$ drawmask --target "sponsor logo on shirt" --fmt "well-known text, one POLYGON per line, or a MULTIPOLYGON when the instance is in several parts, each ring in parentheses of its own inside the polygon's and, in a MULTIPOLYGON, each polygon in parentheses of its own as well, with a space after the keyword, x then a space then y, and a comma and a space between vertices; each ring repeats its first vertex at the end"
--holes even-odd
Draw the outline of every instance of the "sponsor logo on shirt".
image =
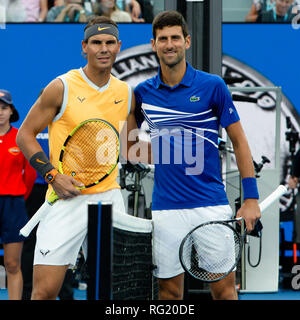
POLYGON ((43 250, 45 249, 41 249, 40 252, 44 257, 51 251, 48 249, 43 250))
POLYGON ((199 97, 194 96, 190 97, 190 102, 196 102, 200 101, 200 97, 199 97))
POLYGON ((8 151, 10 153, 15 156, 16 156, 20 153, 20 149, 17 147, 11 147, 13 148, 9 148, 8 151))
POLYGON ((79 97, 78 95, 77 99, 82 103, 84 102, 86 98, 84 97, 79 97))

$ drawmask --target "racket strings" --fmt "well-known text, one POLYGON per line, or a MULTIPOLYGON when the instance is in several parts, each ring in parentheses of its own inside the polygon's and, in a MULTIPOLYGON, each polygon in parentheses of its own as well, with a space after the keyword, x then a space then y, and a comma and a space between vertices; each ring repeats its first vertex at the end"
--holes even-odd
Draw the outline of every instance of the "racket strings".
POLYGON ((111 172, 115 167, 118 160, 119 150, 119 141, 117 133, 107 123, 100 121, 90 121, 81 126, 71 137, 65 147, 63 155, 62 164, 63 172, 64 174, 74 176, 78 181, 83 183, 87 186, 96 182, 111 172))
POLYGON ((236 232, 226 224, 213 223, 211 224, 204 225, 192 232, 187 238, 182 248, 181 256, 182 262, 193 276, 198 279, 204 281, 215 281, 226 276, 230 272, 234 269, 238 260, 240 255, 241 245, 240 238, 236 232))

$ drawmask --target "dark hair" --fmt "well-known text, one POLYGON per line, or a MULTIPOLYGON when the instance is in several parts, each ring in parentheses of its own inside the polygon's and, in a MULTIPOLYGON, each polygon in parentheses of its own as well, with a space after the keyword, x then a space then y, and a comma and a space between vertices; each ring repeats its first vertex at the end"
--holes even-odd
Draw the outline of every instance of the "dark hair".
POLYGON ((93 25, 102 23, 105 24, 111 24, 115 26, 118 30, 118 26, 115 21, 114 21, 108 17, 104 16, 96 16, 96 17, 89 21, 87 25, 85 26, 84 31, 88 28, 93 25))
POLYGON ((156 33, 157 29, 163 29, 164 27, 173 26, 179 26, 182 28, 182 32, 185 39, 186 38, 188 34, 188 27, 186 22, 182 14, 177 11, 173 10, 168 10, 170 11, 164 11, 159 13, 154 19, 152 25, 152 31, 154 39, 156 39, 156 33))

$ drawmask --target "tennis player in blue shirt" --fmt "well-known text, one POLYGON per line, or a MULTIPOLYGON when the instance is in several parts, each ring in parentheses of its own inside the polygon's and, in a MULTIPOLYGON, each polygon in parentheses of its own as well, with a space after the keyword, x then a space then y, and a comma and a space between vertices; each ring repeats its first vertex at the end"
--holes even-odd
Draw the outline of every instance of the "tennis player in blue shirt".
MULTIPOLYGON (((159 280, 159 299, 183 299, 184 271, 179 260, 179 247, 183 238, 193 227, 210 220, 230 219, 233 214, 227 198, 222 180, 218 148, 218 133, 220 125, 225 129, 232 142, 243 185, 244 201, 237 215, 244 217, 249 233, 254 227, 256 220, 260 218, 260 210, 258 204, 258 194, 251 153, 236 110, 227 87, 220 77, 194 69, 186 62, 186 51, 190 46, 191 41, 187 26, 181 14, 175 11, 166 11, 157 15, 153 22, 153 31, 152 48, 157 54, 160 64, 159 72, 156 76, 138 85, 135 90, 136 105, 135 112, 130 114, 128 120, 128 128, 132 130, 137 123, 138 127, 145 118, 149 126, 155 171, 152 203, 154 263, 157 267, 153 273, 159 280)), ((235 287, 235 273, 231 272, 226 278, 211 284, 211 291, 214 299, 238 299, 235 287)))

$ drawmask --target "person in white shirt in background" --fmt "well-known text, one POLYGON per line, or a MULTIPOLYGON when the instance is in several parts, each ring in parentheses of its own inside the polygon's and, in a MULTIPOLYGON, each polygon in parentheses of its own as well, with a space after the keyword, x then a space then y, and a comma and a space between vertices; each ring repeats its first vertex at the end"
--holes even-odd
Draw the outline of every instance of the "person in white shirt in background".
POLYGON ((48 0, 4 0, 4 5, 6 8, 6 22, 41 22, 45 21, 47 15, 48 9, 48 0))

